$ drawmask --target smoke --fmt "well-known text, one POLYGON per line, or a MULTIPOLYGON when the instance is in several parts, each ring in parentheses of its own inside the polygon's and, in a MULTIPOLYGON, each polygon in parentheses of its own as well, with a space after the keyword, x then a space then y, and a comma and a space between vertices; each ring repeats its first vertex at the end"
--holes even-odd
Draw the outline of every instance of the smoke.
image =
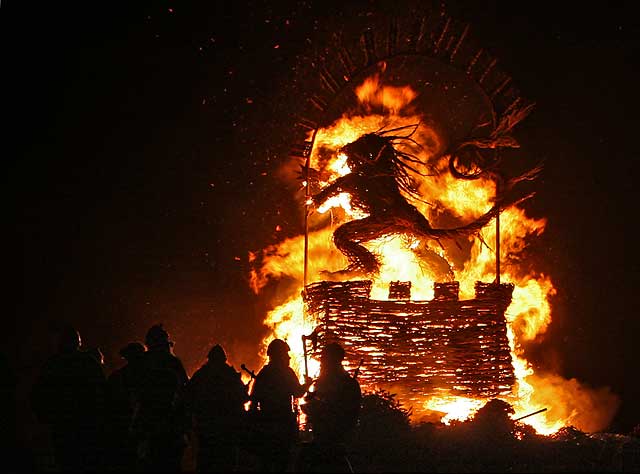
POLYGON ((546 418, 549 424, 555 424, 560 423, 565 426, 573 426, 582 431, 591 433, 604 430, 609 426, 621 403, 620 398, 607 387, 593 388, 575 379, 565 379, 556 374, 548 373, 535 373, 526 378, 534 389, 530 400, 533 406, 547 407, 546 418))

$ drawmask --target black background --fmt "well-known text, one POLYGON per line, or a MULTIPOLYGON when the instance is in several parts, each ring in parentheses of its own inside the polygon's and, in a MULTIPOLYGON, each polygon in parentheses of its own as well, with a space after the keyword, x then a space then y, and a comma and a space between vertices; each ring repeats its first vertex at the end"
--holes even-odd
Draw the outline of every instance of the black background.
MULTIPOLYGON (((248 286, 248 252, 301 232, 301 223, 288 191, 273 176, 289 131, 282 128, 300 97, 281 102, 297 57, 312 47, 313 35, 334 23, 378 8, 377 2, 349 2, 349 7, 333 6, 333 2, 3 2, 1 6, 3 45, 3 156, 9 242, 5 249, 10 261, 8 299, 18 305, 6 318, 16 330, 4 333, 5 345, 19 375, 32 373, 46 354, 43 335, 49 320, 64 318, 76 323, 86 345, 101 346, 109 369, 120 364, 116 351, 130 340, 142 340, 149 325, 163 321, 176 343, 175 349, 191 373, 205 357, 212 340, 223 341, 233 364, 257 365, 256 350, 267 329, 261 323, 268 304, 253 295, 248 286)), ((532 362, 594 387, 609 386, 624 401, 610 429, 625 432, 639 423, 638 339, 638 263, 635 225, 638 215, 633 189, 637 174, 639 25, 630 2, 592 6, 570 2, 488 2, 446 2, 448 14, 471 23, 474 36, 498 58, 525 96, 537 103, 534 113, 520 126, 518 138, 527 154, 546 161, 531 214, 548 218, 547 230, 533 250, 539 260, 537 267, 550 274, 559 293, 553 300, 553 322, 543 341, 530 349, 532 362)))

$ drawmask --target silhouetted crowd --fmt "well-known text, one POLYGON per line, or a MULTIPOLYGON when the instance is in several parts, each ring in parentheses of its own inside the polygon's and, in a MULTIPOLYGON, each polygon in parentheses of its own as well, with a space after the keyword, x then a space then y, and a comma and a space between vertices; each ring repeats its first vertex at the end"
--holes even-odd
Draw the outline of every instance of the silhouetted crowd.
POLYGON ((338 343, 328 343, 321 349, 321 373, 315 381, 306 376, 303 384, 290 366, 290 348, 284 340, 274 339, 267 348, 268 362, 256 374, 243 367, 252 376, 248 383, 242 382, 241 373, 228 363, 225 351, 218 343, 209 350, 207 362, 189 378, 181 361, 172 351, 173 343, 163 325, 154 325, 147 332, 143 343, 132 341, 119 351, 126 364, 106 375, 104 369, 104 357, 98 349, 82 350, 80 335, 76 328, 63 324, 56 327, 53 336, 53 354, 42 367, 31 393, 31 405, 39 422, 50 426, 55 471, 92 472, 101 471, 178 472, 182 470, 185 451, 189 446, 195 454, 195 469, 201 472, 256 471, 352 472, 345 447, 349 434, 357 424, 362 398, 360 384, 343 366, 344 350, 338 343), (301 410, 306 418, 306 429, 301 429, 301 410))

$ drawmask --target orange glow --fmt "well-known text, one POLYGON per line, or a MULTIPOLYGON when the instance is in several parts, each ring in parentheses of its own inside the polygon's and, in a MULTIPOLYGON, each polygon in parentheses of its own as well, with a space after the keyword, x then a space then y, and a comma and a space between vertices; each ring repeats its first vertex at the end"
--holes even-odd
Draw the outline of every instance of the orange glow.
POLYGON ((409 87, 404 87, 384 86, 380 84, 379 74, 366 78, 360 86, 356 88, 356 94, 360 102, 366 104, 373 106, 382 106, 388 110, 391 114, 397 114, 415 98, 417 94, 409 87))
MULTIPOLYGON (((604 428, 614 414, 617 399, 606 390, 595 390, 582 386, 577 380, 566 380, 555 374, 538 374, 526 359, 522 346, 523 342, 534 343, 544 335, 552 320, 551 298, 557 292, 551 276, 537 273, 525 273, 516 259, 509 260, 507 256, 520 255, 531 240, 544 232, 547 220, 530 218, 520 207, 510 207, 500 215, 502 269, 500 279, 515 284, 512 302, 506 311, 507 329, 517 383, 506 400, 513 405, 518 417, 546 407, 544 412, 523 420, 542 434, 550 434, 567 425, 593 431, 604 428)), ((421 123, 414 137, 425 148, 410 151, 432 165, 428 176, 414 175, 425 203, 408 198, 426 217, 435 228, 453 227, 451 219, 463 225, 490 209, 496 192, 491 180, 458 180, 448 173, 446 157, 437 158, 442 150, 442 139, 418 117, 405 109, 417 95, 411 88, 384 86, 377 75, 367 79, 355 90, 359 100, 367 105, 384 107, 385 115, 344 116, 329 126, 318 130, 311 156, 311 167, 319 171, 322 186, 349 172, 345 157, 337 151, 363 134, 386 128, 393 128, 421 123), (320 163, 318 152, 319 148, 336 150, 329 163, 320 163)), ((491 282, 495 280, 495 226, 493 221, 481 231, 482 240, 461 239, 463 250, 452 242, 443 242, 443 248, 434 242, 422 242, 404 235, 390 235, 365 245, 381 257, 381 273, 373 281, 371 299, 386 300, 390 281, 411 281, 413 300, 429 300, 433 298, 433 282, 452 279, 460 282, 460 299, 473 299, 475 281, 491 282), (434 256, 426 266, 414 251, 424 247, 434 256)), ((257 294, 272 279, 291 278, 299 283, 297 289, 281 301, 274 302, 277 307, 266 315, 264 323, 274 331, 264 341, 265 346, 274 336, 286 339, 291 346, 295 371, 302 377, 304 369, 302 334, 309 334, 319 322, 306 319, 300 294, 303 287, 304 237, 300 235, 261 250, 261 259, 251 272, 251 286, 257 294)), ((348 194, 344 193, 326 203, 309 216, 308 250, 308 283, 323 280, 322 271, 334 271, 344 268, 348 262, 332 243, 332 233, 340 223, 360 217, 351 207, 348 194)), ((414 420, 421 420, 436 413, 440 421, 463 420, 473 415, 487 400, 444 395, 424 399, 421 406, 412 406, 414 420)), ((317 361, 309 360, 309 375, 316 376, 320 367, 317 361)), ((393 387, 399 401, 403 399, 402 388, 393 387)), ((363 387, 370 390, 390 387, 363 387)))

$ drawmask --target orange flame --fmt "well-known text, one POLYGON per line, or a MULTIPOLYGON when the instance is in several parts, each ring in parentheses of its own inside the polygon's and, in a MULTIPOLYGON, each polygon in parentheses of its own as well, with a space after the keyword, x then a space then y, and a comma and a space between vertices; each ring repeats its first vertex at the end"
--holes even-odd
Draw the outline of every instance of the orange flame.
POLYGON ((397 114, 414 99, 418 95, 409 87, 398 87, 381 85, 378 73, 364 80, 360 86, 356 88, 356 95, 361 103, 373 106, 381 106, 392 114, 397 114))
MULTIPOLYGON (((542 434, 550 434, 565 426, 573 425, 582 430, 593 431, 604 428, 611 419, 617 406, 617 397, 606 389, 592 390, 575 380, 567 380, 555 374, 538 374, 526 359, 522 346, 523 342, 534 342, 544 334, 552 320, 550 298, 557 292, 550 276, 536 273, 524 274, 515 261, 501 270, 501 279, 515 284, 512 302, 506 312, 508 334, 517 383, 507 401, 513 405, 518 417, 546 407, 547 411, 523 420, 542 434)), ((454 279, 460 282, 460 299, 473 299, 475 281, 495 281, 495 226, 489 224, 482 232, 482 242, 460 239, 465 250, 454 244, 443 243, 442 248, 404 236, 390 236, 368 243, 367 247, 381 257, 381 270, 373 285, 371 298, 387 299, 388 282, 393 281, 411 281, 413 299, 433 299, 433 282, 444 280, 452 269, 454 279), (432 253, 430 268, 423 266, 413 250, 425 245, 432 253)), ((387 113, 383 115, 345 116, 329 126, 318 130, 311 156, 311 167, 321 171, 321 184, 326 185, 334 179, 349 172, 344 156, 338 153, 339 148, 365 134, 381 129, 422 123, 420 116, 399 114, 417 95, 410 87, 382 86, 376 74, 355 90, 359 100, 368 105, 382 106, 387 113), (320 163, 318 151, 322 148, 337 151, 329 163, 320 163)), ((301 296, 303 278, 304 236, 299 235, 262 250, 260 264, 251 272, 251 286, 257 294, 272 279, 291 277, 299 283, 298 289, 266 316, 265 323, 273 329, 265 344, 273 337, 287 338, 294 354, 293 366, 301 376, 303 365, 302 335, 309 333, 320 321, 306 321, 301 296)), ((495 191, 493 182, 486 180, 458 180, 445 171, 432 176, 416 176, 424 202, 411 201, 435 227, 452 227, 445 219, 467 222, 484 213, 491 207, 495 191)), ((333 271, 346 267, 346 258, 333 246, 332 233, 337 224, 359 217, 350 206, 348 194, 343 194, 326 203, 311 216, 308 237, 308 282, 322 280, 322 271, 333 271), (329 215, 333 224, 323 227, 318 223, 329 215)), ((512 207, 501 213, 501 261, 506 262, 505 256, 522 254, 530 239, 543 233, 547 220, 529 218, 523 209, 512 207)), ((434 414, 444 423, 471 417, 487 400, 467 397, 433 396, 423 401, 422 406, 412 406, 414 419, 419 420, 434 414)), ((425 147, 411 151, 437 170, 446 171, 446 158, 437 158, 442 150, 441 139, 433 129, 421 124, 413 138, 425 147)), ((310 376, 317 376, 319 363, 311 359, 308 364, 310 376)), ((393 388, 402 402, 402 387, 393 388)))

